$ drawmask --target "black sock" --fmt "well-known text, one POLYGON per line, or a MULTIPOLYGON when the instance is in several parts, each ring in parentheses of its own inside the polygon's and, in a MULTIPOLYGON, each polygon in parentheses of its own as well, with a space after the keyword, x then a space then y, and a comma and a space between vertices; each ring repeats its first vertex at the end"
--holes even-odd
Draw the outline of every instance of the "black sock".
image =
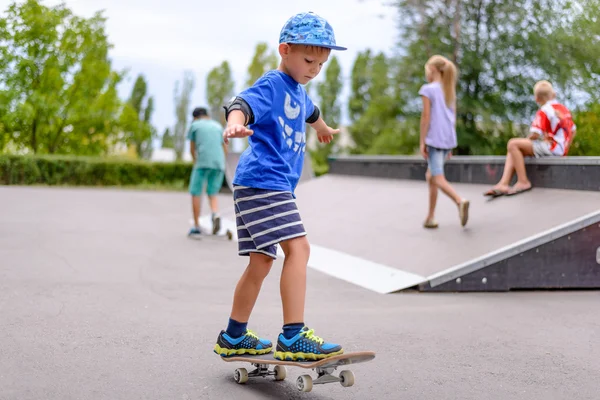
POLYGON ((286 339, 290 339, 292 338, 300 332, 304 326, 303 322, 299 323, 297 323, 287 324, 283 326, 283 335, 286 339))
POLYGON ((226 330, 226 333, 233 338, 237 338, 242 336, 246 332, 247 326, 247 321, 246 323, 242 323, 234 320, 230 318, 229 321, 228 326, 226 330))

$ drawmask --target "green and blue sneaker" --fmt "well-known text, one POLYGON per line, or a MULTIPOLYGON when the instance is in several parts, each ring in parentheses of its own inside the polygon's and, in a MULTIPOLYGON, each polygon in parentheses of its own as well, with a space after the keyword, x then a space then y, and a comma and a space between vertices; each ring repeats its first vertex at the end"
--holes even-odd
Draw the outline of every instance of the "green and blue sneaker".
POLYGON ((214 347, 214 352, 223 357, 238 355, 260 355, 270 353, 272 349, 272 344, 269 340, 261 339, 255 333, 250 330, 246 330, 245 334, 237 338, 233 338, 224 331, 221 332, 214 347))
POLYGON ((296 335, 290 339, 286 339, 283 334, 279 334, 276 350, 274 354, 274 358, 280 360, 296 361, 309 360, 319 360, 338 355, 343 354, 342 346, 335 344, 327 343, 321 338, 313 334, 314 330, 304 326, 302 330, 296 335))

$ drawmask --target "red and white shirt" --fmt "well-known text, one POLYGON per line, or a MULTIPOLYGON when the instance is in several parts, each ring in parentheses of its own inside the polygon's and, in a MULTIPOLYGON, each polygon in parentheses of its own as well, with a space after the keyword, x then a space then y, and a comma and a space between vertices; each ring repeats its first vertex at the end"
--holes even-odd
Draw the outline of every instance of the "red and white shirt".
POLYGON ((571 113, 566 107, 555 100, 551 100, 546 103, 539 109, 531 126, 530 132, 539 134, 543 140, 549 141, 550 146, 550 150, 554 155, 561 156, 567 156, 576 127, 573 121, 571 113))

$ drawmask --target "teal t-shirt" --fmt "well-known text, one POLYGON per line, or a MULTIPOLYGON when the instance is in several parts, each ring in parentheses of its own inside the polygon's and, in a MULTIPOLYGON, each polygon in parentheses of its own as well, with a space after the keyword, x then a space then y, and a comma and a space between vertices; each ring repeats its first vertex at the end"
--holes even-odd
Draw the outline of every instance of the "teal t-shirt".
POLYGON ((207 168, 212 169, 225 170, 225 157, 223 147, 223 127, 216 121, 208 119, 197 119, 191 125, 186 138, 194 142, 197 156, 194 168, 207 168))

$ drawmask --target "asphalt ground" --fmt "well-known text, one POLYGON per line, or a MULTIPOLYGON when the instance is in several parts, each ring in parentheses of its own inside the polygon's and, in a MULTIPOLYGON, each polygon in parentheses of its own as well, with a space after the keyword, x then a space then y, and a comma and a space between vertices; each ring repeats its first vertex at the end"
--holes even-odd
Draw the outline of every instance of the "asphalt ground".
MULTIPOLYGON (((236 243, 220 239, 191 240, 186 237, 190 216, 190 199, 185 193, 91 189, 0 187, 0 399, 407 399, 598 399, 600 395, 600 293, 596 291, 542 291, 495 293, 419 293, 411 291, 382 295, 309 268, 305 322, 327 340, 343 344, 346 351, 372 350, 378 353, 375 361, 350 367, 356 377, 356 385, 348 389, 336 384, 315 387, 311 393, 298 393, 294 381, 305 370, 289 368, 287 381, 277 382, 265 377, 240 386, 233 381, 233 368, 248 366, 223 362, 211 351, 220 330, 225 328, 231 305, 232 291, 248 259, 236 256, 236 243)), ((249 327, 274 341, 282 325, 278 278, 282 263, 279 259, 265 282, 249 327)), ((226 195, 222 200, 223 209, 230 207, 231 199, 226 195)), ((324 235, 313 222, 312 236, 324 235)))

